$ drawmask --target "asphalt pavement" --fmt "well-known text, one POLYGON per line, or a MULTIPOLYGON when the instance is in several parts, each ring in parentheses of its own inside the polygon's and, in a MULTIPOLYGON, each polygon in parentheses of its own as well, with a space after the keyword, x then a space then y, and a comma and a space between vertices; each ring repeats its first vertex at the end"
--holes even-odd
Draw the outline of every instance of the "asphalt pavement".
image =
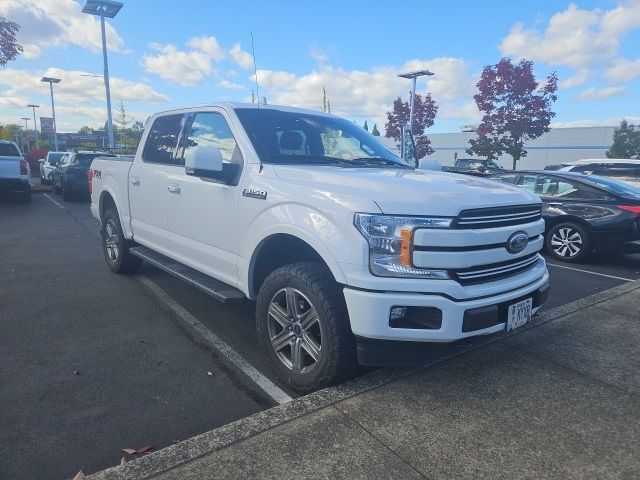
MULTIPOLYGON (((167 302, 173 303, 198 322, 290 397, 297 396, 278 381, 255 337, 254 305, 249 302, 234 306, 223 305, 195 289, 158 270, 145 265, 138 276, 124 277, 111 273, 103 262, 96 220, 91 217, 86 199, 64 203, 58 195, 35 193, 32 205, 0 202, 0 325, 6 334, 0 337, 0 419, 4 429, 0 442, 0 478, 69 478, 82 467, 87 474, 116 464, 124 454, 119 449, 152 445, 157 449, 278 404, 212 346, 176 321, 176 313, 167 302), (145 281, 154 285, 155 294, 144 286, 145 281)), ((544 311, 640 278, 640 255, 608 255, 594 257, 588 264, 572 265, 550 261, 551 293, 544 311)), ((459 344, 437 346, 438 356, 457 352, 459 344)))

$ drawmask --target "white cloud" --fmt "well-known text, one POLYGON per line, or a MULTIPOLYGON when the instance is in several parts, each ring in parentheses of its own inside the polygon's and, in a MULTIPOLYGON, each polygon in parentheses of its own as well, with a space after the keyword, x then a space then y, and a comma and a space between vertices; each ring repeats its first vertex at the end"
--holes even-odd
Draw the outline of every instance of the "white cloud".
MULTIPOLYGON (((82 5, 72 0, 1 0, 0 5, 0 16, 11 19, 19 24, 21 28, 17 35, 17 40, 24 48, 23 56, 27 59, 40 58, 44 49, 53 46, 62 46, 73 45, 99 52, 102 48, 100 22, 95 16, 82 13, 82 5)), ((122 50, 124 42, 115 29, 107 21, 106 28, 108 49, 115 51, 122 50)))
POLYGON ((590 71, 586 69, 580 69, 573 75, 563 80, 559 83, 559 87, 563 89, 567 89, 576 88, 581 86, 588 81, 590 71))
POLYGON ((631 29, 640 27, 640 2, 633 0, 621 4, 610 10, 595 9, 591 10, 581 9, 574 4, 570 4, 565 11, 553 15, 544 31, 533 28, 527 28, 521 23, 516 24, 502 41, 500 47, 503 55, 540 61, 553 65, 562 65, 578 69, 592 67, 613 59, 618 55, 620 39, 631 29))
POLYGON ((591 87, 579 93, 575 98, 576 100, 583 101, 599 100, 604 99, 614 96, 628 95, 625 88, 620 86, 610 87, 599 88, 591 87))
POLYGON ((219 82, 219 85, 223 88, 229 90, 245 90, 246 88, 245 86, 235 83, 231 82, 227 80, 223 80, 219 82))
POLYGON ((306 74, 298 75, 284 71, 258 70, 258 77, 261 93, 266 95, 269 103, 291 105, 318 110, 322 109, 322 89, 324 85, 333 113, 350 118, 370 118, 382 128, 386 120, 386 112, 392 109, 393 100, 399 96, 406 100, 411 87, 411 81, 397 77, 399 72, 428 68, 436 74, 432 77, 418 79, 417 93, 423 94, 430 92, 440 106, 439 117, 444 118, 474 120, 478 119, 478 113, 470 99, 475 89, 474 85, 476 76, 469 73, 469 66, 464 59, 446 57, 427 60, 416 59, 399 66, 380 67, 365 71, 359 70, 349 70, 322 64, 318 69, 306 74))
POLYGON ((612 117, 601 119, 589 119, 551 123, 551 128, 561 128, 582 127, 605 126, 618 126, 623 118, 634 124, 640 124, 640 117, 637 116, 633 117, 612 117))
POLYGON ((0 95, 0 108, 8 108, 13 107, 22 108, 26 108, 26 105, 30 103, 26 98, 14 95, 9 95, 9 92, 5 92, 0 95))
POLYGON ((216 38, 211 36, 207 37, 199 37, 191 38, 187 43, 188 46, 195 50, 198 50, 209 55, 212 59, 217 60, 221 60, 225 58, 226 54, 224 50, 219 44, 216 38))
POLYGON ((253 58, 251 54, 243 50, 240 43, 236 43, 231 49, 229 53, 237 64, 244 69, 248 69, 252 68, 253 64, 253 58))
POLYGON ((309 56, 313 59, 320 64, 326 64, 329 60, 329 55, 321 49, 318 45, 314 43, 309 49, 309 56))
POLYGON ((607 70, 605 75, 608 80, 617 83, 625 83, 632 80, 637 77, 640 77, 640 59, 634 61, 622 58, 615 61, 607 70))

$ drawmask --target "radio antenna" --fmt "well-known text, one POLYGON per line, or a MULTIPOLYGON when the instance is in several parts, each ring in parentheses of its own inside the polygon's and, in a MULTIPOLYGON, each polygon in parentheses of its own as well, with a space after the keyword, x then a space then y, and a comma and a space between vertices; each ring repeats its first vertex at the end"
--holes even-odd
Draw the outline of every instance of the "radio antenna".
POLYGON ((251 30, 250 35, 251 33, 251 38, 252 54, 253 58, 254 74, 256 86, 256 94, 258 107, 259 109, 260 103, 259 86, 257 73, 256 60, 255 53, 254 40, 253 33, 251 30))

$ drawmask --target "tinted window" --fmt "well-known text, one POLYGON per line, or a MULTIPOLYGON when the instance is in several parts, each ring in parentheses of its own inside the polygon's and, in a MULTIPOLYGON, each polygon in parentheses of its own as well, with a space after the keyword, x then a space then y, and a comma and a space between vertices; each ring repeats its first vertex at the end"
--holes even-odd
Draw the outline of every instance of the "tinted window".
POLYGON ((147 137, 143 151, 143 159, 145 162, 165 164, 174 164, 173 157, 181 127, 183 114, 177 114, 175 115, 169 115, 156 118, 147 137))
POLYGON ((501 175, 490 178, 504 183, 510 184, 514 184, 517 177, 517 174, 509 174, 505 175, 501 175))
POLYGON ((640 198, 640 189, 634 187, 617 181, 595 176, 588 176, 580 179, 585 183, 589 184, 615 194, 633 198, 640 198))
POLYGON ((0 143, 0 156, 20 156, 20 152, 19 151, 14 144, 8 143, 0 143))
POLYGON ((188 135, 181 146, 181 151, 176 163, 184 166, 184 156, 191 149, 198 146, 219 148, 224 163, 242 164, 243 158, 239 148, 225 119, 221 114, 209 112, 204 112, 196 114, 191 124, 188 135))
POLYGON ((48 153, 47 156, 47 160, 50 165, 57 165, 59 161, 65 154, 63 153, 48 153))
POLYGON ((90 165, 94 158, 102 156, 110 157, 114 157, 115 155, 107 153, 101 153, 98 152, 90 154, 85 154, 81 153, 77 154, 75 158, 74 163, 84 166, 90 166, 90 165))

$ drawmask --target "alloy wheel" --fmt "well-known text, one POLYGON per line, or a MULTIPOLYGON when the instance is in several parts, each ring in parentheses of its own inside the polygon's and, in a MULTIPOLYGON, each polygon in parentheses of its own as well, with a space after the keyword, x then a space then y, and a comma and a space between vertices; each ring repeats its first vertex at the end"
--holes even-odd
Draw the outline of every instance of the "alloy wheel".
POLYGON ((107 222, 105 226, 105 242, 107 255, 110 261, 114 263, 116 262, 119 256, 119 252, 118 243, 119 239, 118 230, 116 226, 114 221, 110 219, 107 222))
POLYGON ((320 361, 322 354, 322 335, 320 327, 320 319, 316 309, 307 297, 300 290, 290 287, 286 287, 277 291, 272 298, 268 309, 267 330, 271 346, 279 360, 290 370, 299 374, 305 374, 314 369, 320 361))
POLYGON ((579 232, 569 227, 562 227, 555 231, 553 234, 550 242, 553 250, 558 256, 566 258, 574 257, 582 251, 583 245, 583 239, 579 232))

